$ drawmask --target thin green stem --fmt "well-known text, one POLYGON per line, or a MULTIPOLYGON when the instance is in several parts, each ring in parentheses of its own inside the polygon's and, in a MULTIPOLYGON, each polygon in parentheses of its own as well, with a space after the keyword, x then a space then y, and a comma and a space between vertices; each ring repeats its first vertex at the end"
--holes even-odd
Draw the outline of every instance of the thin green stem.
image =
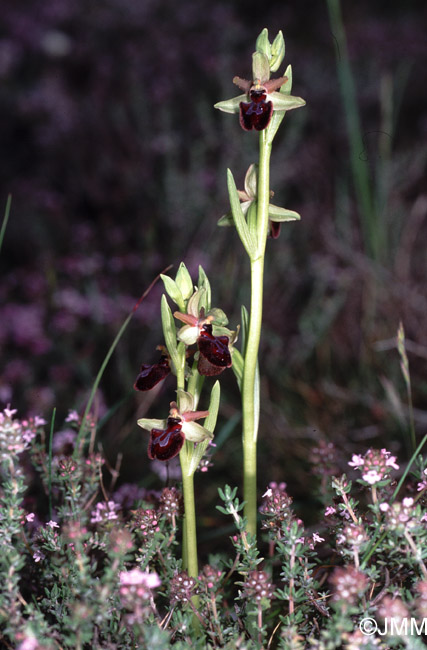
MULTIPOLYGON (((180 453, 180 461, 182 473, 184 508, 183 537, 182 551, 183 553, 183 567, 191 577, 198 577, 198 571, 197 542, 195 505, 194 490, 194 473, 189 474, 191 454, 193 443, 186 441, 180 453)), ((177 389, 184 389, 185 385, 184 363, 182 363, 177 372, 177 389)), ((180 343, 179 347, 183 360, 185 360, 185 345, 180 343)), ((178 398, 178 408, 180 407, 178 398)))
POLYGON ((185 513, 184 518, 185 540, 185 557, 183 557, 183 562, 186 570, 190 577, 198 577, 197 535, 196 530, 196 520, 194 490, 194 474, 188 475, 188 471, 190 454, 185 447, 193 443, 186 442, 180 456, 182 472, 184 507, 185 513))
POLYGON ((244 493, 245 507, 244 513, 247 520, 247 532, 256 536, 257 506, 256 475, 256 453, 259 413, 259 395, 256 389, 257 373, 257 364, 262 322, 263 290, 264 262, 266 241, 268 232, 269 182, 269 168, 271 152, 271 143, 268 139, 264 130, 260 135, 260 150, 258 180, 257 215, 257 246, 256 253, 251 260, 251 300, 250 317, 246 348, 242 388, 243 434, 244 493))

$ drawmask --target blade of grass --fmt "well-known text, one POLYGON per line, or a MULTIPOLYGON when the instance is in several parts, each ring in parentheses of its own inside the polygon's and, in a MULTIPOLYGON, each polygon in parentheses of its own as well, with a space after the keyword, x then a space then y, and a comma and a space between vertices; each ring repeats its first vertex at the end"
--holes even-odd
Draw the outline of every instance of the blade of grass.
POLYGON ((160 274, 165 274, 173 266, 170 265, 159 274, 158 274, 137 302, 120 328, 106 355, 98 373, 92 386, 91 392, 84 412, 78 434, 73 455, 74 460, 78 456, 80 443, 86 428, 86 420, 91 408, 99 385, 106 367, 121 338, 134 314, 140 305, 160 278, 160 274))
POLYGON ((353 179, 359 211, 365 248, 366 253, 373 259, 378 261, 381 254, 382 245, 380 227, 374 205, 368 165, 361 155, 366 147, 363 139, 354 79, 350 65, 345 28, 342 17, 340 0, 327 0, 331 31, 336 43, 336 64, 347 127, 350 149, 350 159, 353 179))
POLYGON ((54 428, 56 413, 56 407, 54 407, 52 414, 51 422, 49 439, 48 460, 48 482, 49 504, 49 519, 52 520, 52 460, 53 440, 53 436, 54 428))
POLYGON ((6 203, 5 211, 3 220, 2 225, 0 231, 0 252, 2 247, 2 246, 6 229, 9 218, 12 198, 12 197, 9 193, 6 203))

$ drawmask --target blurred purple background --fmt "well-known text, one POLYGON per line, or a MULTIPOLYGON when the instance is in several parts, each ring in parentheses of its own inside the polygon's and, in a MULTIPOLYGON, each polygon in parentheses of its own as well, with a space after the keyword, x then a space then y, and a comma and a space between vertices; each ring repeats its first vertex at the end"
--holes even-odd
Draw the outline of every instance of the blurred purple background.
MULTIPOLYGON (((61 419, 69 408, 81 408, 105 354, 126 315, 152 280, 166 265, 184 260, 193 275, 202 263, 213 285, 214 303, 228 313, 232 327, 239 321, 241 302, 248 303, 248 265, 233 230, 215 226, 228 207, 224 171, 230 166, 240 187, 247 167, 256 158, 256 135, 241 131, 237 118, 214 111, 213 104, 236 94, 232 76, 250 77, 250 58, 257 35, 266 26, 272 39, 280 28, 286 39, 286 64, 293 64, 293 93, 305 97, 308 107, 287 115, 274 147, 272 177, 275 202, 302 213, 302 222, 283 227, 280 239, 269 242, 266 283, 265 326, 261 358, 263 408, 261 433, 272 479, 281 480, 284 466, 295 456, 303 462, 311 443, 321 435, 355 447, 391 437, 399 447, 406 414, 405 395, 393 341, 401 319, 407 334, 418 429, 427 425, 425 372, 427 359, 426 296, 427 185, 426 42, 427 9, 424 2, 343 2, 343 13, 366 147, 359 155, 369 168, 386 243, 383 259, 375 264, 364 252, 351 176, 347 130, 336 71, 334 35, 331 31, 326 3, 241 2, 153 1, 24 0, 4 5, 0 33, 0 81, 1 205, 13 194, 11 216, 0 257, 0 402, 49 417, 55 404, 61 419), (292 454, 284 440, 292 440, 292 454)), ((137 410, 159 418, 172 397, 164 387, 157 406, 131 391, 140 363, 155 360, 154 347, 161 342, 159 297, 162 289, 158 285, 135 315, 103 379, 98 407, 101 416, 128 394, 132 395, 104 428, 104 443, 114 457, 118 448, 146 450, 134 423, 137 410)), ((224 383, 223 421, 238 416, 238 397, 231 371, 224 383)), ((239 454, 240 440, 237 423, 226 456, 239 454)), ((219 449, 219 464, 227 464, 219 449)))

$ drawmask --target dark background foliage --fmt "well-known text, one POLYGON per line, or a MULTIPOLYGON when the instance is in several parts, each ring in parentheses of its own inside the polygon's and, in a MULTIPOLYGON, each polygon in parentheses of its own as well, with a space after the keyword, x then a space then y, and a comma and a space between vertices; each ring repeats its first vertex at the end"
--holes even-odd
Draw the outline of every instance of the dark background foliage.
MULTIPOLYGON (((12 213, 0 259, 1 402, 49 417, 55 404, 59 423, 70 408, 81 408, 105 354, 123 320, 145 288, 164 267, 184 260, 194 277, 201 263, 213 284, 214 304, 226 310, 233 327, 240 319, 240 303, 248 303, 248 265, 234 231, 216 226, 217 219, 228 209, 224 170, 230 166, 241 187, 246 169, 256 156, 256 136, 241 131, 237 118, 214 111, 213 103, 234 95, 233 75, 248 77, 255 38, 266 25, 272 38, 282 28, 287 48, 285 63, 293 64, 293 93, 306 99, 307 107, 288 114, 274 147, 272 177, 275 202, 302 213, 302 222, 283 227, 280 239, 269 242, 266 275, 265 323, 260 360, 262 377, 262 413, 260 437, 260 483, 286 479, 301 502, 308 488, 308 451, 321 436, 336 443, 343 453, 343 469, 352 451, 383 445, 406 456, 407 400, 394 341, 400 319, 407 335, 417 430, 422 433, 427 423, 425 370, 427 357, 425 244, 427 232, 426 141, 426 11, 425 2, 342 2, 365 147, 359 155, 368 168, 383 245, 380 259, 372 260, 360 230, 360 209, 353 190, 347 129, 335 64, 336 37, 331 30, 326 3, 241 2, 159 1, 26 0, 4 8, 0 33, 0 168, 2 205, 13 194, 12 213)), ((133 394, 132 385, 141 363, 156 360, 155 346, 161 342, 159 299, 162 287, 157 286, 138 310, 104 376, 97 406, 100 415, 111 415, 99 434, 111 462, 123 451, 122 480, 144 480, 145 486, 157 483, 146 455, 146 435, 136 427, 136 416, 163 417, 173 396, 169 383, 154 395, 133 394)), ((212 481, 199 481, 205 500, 215 501, 216 484, 240 483, 234 469, 240 465, 239 399, 231 371, 224 376, 222 413, 212 481)))

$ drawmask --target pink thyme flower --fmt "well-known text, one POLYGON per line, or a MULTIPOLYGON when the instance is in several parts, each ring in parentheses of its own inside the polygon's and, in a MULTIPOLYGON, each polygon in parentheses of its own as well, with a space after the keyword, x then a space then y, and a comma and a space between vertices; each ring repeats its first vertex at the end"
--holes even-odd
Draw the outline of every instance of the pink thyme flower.
POLYGON ((118 517, 116 512, 121 507, 113 501, 109 501, 106 503, 100 502, 96 504, 95 509, 91 511, 91 516, 90 523, 104 523, 108 521, 117 519, 118 517))
POLYGON ((130 571, 122 571, 119 575, 120 585, 129 587, 130 586, 141 586, 147 589, 152 589, 160 586, 161 582, 159 577, 156 572, 151 573, 147 572, 142 572, 139 568, 135 568, 130 571))
POLYGON ((80 418, 76 410, 70 410, 66 419, 65 418, 65 422, 69 423, 74 422, 79 423, 80 418))
POLYGON ((399 467, 396 461, 396 457, 391 455, 392 454, 385 449, 377 450, 369 449, 363 457, 360 455, 353 455, 352 459, 348 464, 354 468, 362 471, 362 479, 370 485, 374 485, 385 479, 389 479, 389 474, 390 468, 399 469, 399 467))

